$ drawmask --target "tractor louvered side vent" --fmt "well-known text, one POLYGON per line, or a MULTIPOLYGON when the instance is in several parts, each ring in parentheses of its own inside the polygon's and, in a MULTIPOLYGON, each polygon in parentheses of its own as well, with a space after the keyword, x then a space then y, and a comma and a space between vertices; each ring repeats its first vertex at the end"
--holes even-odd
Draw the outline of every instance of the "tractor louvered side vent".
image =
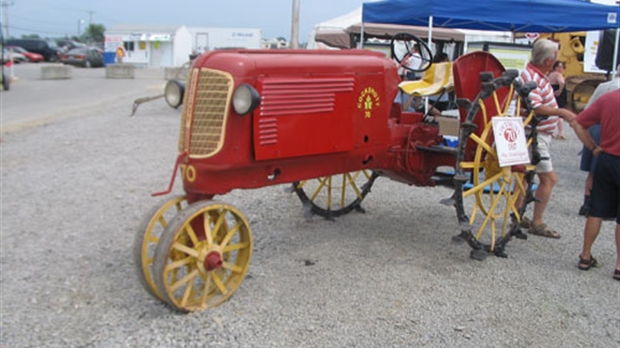
POLYGON ((268 79, 263 82, 263 88, 261 96, 261 101, 259 125, 259 145, 266 145, 276 144, 278 135, 277 126, 279 116, 285 116, 334 112, 336 93, 341 92, 352 92, 354 87, 354 77, 349 78, 327 78, 274 80, 268 79))
POLYGON ((184 100, 184 109, 182 120, 185 126, 185 131, 182 127, 181 135, 185 140, 179 143, 181 149, 188 151, 189 156, 195 158, 202 158, 211 156, 217 153, 223 146, 226 117, 232 94, 233 81, 231 76, 219 71, 208 69, 200 69, 199 75, 192 73, 189 82, 188 98, 184 100))
POLYGON ((306 79, 268 80, 264 81, 262 95, 260 115, 263 117, 304 114, 326 112, 330 112, 334 110, 335 100, 335 93, 340 92, 352 92, 354 85, 354 79, 352 78, 328 78, 306 79))

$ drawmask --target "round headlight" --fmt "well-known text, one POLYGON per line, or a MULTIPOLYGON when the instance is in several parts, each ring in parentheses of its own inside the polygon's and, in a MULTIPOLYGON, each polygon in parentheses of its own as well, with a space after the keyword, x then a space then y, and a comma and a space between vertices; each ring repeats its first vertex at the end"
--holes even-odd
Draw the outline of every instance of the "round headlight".
POLYGON ((233 106, 237 114, 241 115, 245 115, 252 111, 259 105, 260 101, 260 97, 258 92, 251 86, 247 84, 241 84, 235 91, 233 97, 233 106))
POLYGON ((185 86, 185 83, 175 80, 169 80, 166 84, 164 92, 164 96, 166 101, 169 106, 176 109, 182 104, 185 86))

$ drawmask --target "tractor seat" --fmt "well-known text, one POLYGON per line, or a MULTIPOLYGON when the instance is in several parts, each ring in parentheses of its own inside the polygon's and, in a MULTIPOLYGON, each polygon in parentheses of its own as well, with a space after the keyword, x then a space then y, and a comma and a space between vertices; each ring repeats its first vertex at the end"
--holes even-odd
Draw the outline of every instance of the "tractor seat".
POLYGON ((445 62, 441 63, 435 63, 431 65, 429 69, 425 71, 422 79, 414 81, 405 81, 400 83, 399 87, 403 92, 412 96, 426 97, 451 92, 454 87, 454 81, 452 73, 452 62, 445 62))

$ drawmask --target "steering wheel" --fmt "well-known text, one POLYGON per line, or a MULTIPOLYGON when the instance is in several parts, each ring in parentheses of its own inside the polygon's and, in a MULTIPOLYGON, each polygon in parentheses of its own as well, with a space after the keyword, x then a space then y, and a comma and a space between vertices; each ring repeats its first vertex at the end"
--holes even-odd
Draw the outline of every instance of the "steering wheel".
POLYGON ((398 33, 391 38, 391 50, 392 58, 396 60, 397 63, 405 69, 412 72, 423 72, 429 69, 432 63, 433 59, 431 51, 426 43, 418 37, 412 34, 406 33, 398 33), (419 56, 420 64, 418 68, 409 66, 407 63, 410 57, 415 55, 419 56), (419 53, 414 52, 414 47, 418 47, 419 53))

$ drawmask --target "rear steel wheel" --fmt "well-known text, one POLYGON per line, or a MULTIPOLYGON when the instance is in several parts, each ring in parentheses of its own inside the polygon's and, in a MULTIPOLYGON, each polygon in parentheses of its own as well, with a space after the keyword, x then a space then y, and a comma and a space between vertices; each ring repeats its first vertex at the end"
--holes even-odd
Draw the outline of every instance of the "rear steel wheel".
POLYGON ((134 242, 133 250, 134 262, 140 282, 150 295, 156 298, 163 300, 157 290, 153 277, 153 263, 156 247, 162 235, 170 220, 180 211, 188 205, 185 196, 181 195, 165 201, 158 204, 151 209, 139 226, 134 242))
POLYGON ((249 267, 253 248, 251 229, 246 219, 237 209, 230 205, 211 201, 199 201, 186 208, 170 221, 156 249, 154 266, 157 289, 167 303, 177 310, 185 312, 201 310, 217 306, 227 300, 239 287, 249 267))
MULTIPOLYGON (((523 237, 519 227, 520 218, 525 210, 525 205, 518 206, 519 197, 524 198, 525 203, 532 201, 532 182, 535 166, 530 164, 513 166, 500 167, 493 134, 492 118, 521 116, 525 127, 533 121, 533 113, 523 100, 522 95, 529 91, 510 78, 487 81, 487 84, 496 83, 493 89, 481 92, 471 106, 466 120, 461 127, 457 165, 456 190, 455 194, 457 213, 463 236, 474 249, 471 257, 484 260, 487 252, 493 252, 499 256, 505 256, 504 247, 511 236, 523 237), (483 117, 478 123, 482 129, 476 129, 474 117, 483 117), (504 89, 501 96, 498 92, 500 88, 504 89)), ((535 131, 527 137, 528 151, 533 149, 535 131)))
POLYGON ((355 209, 363 212, 361 202, 369 192, 378 175, 370 170, 360 170, 362 171, 351 172, 308 180, 293 183, 293 189, 301 200, 304 206, 308 208, 310 213, 319 215, 325 218, 331 218, 346 214, 355 209))

